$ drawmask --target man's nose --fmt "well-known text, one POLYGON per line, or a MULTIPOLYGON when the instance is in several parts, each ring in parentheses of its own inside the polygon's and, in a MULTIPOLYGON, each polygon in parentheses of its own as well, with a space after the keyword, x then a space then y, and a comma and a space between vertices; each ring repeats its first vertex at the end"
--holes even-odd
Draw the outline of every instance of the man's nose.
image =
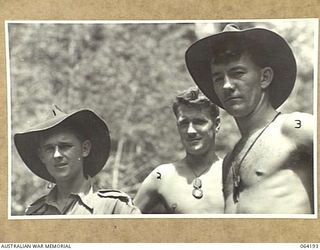
POLYGON ((194 128, 193 124, 191 123, 190 122, 187 130, 187 133, 190 135, 196 134, 196 130, 194 128))
POLYGON ((233 89, 234 88, 233 84, 231 80, 228 76, 225 76, 223 87, 225 89, 233 89))
POLYGON ((54 154, 53 157, 55 158, 62 157, 62 155, 59 150, 59 147, 57 146, 55 146, 54 154))

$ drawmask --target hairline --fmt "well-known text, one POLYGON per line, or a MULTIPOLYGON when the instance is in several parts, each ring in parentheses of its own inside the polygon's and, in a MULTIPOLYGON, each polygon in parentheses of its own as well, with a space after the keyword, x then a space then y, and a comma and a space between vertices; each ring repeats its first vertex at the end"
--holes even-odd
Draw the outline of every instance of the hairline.
MULTIPOLYGON (((179 116, 179 112, 181 111, 181 106, 185 106, 190 107, 196 110, 200 110, 202 113, 202 110, 207 110, 210 115, 211 119, 213 120, 220 116, 218 111, 216 116, 215 114, 214 116, 213 111, 214 111, 210 105, 211 104, 199 103, 193 103, 187 102, 185 103, 181 102, 177 102, 176 107, 176 111, 174 111, 174 113, 177 120, 179 116)), ((214 105, 216 105, 215 103, 214 105)))

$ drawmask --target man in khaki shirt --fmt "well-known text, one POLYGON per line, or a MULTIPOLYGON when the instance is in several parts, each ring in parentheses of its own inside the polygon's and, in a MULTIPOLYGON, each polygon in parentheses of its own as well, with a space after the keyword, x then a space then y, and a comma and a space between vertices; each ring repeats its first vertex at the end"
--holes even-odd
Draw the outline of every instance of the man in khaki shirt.
POLYGON ((55 184, 52 190, 46 195, 37 200, 26 209, 26 215, 79 215, 102 214, 121 214, 140 213, 139 209, 133 206, 131 199, 128 195, 118 190, 104 189, 99 189, 92 185, 91 177, 99 173, 104 166, 109 156, 110 150, 110 139, 108 127, 105 122, 92 111, 84 109, 79 110, 70 114, 66 114, 55 106, 54 107, 49 118, 26 131, 14 134, 14 141, 19 154, 26 165, 31 171, 41 178, 55 184))

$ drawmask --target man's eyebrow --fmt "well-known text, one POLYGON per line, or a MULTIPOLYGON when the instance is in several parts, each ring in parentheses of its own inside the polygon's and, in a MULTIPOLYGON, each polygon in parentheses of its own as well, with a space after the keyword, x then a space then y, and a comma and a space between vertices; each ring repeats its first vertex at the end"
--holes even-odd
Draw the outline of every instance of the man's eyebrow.
POLYGON ((232 67, 228 70, 231 71, 241 69, 242 69, 242 70, 247 68, 243 65, 237 65, 232 67))
POLYGON ((177 122, 181 122, 187 120, 186 117, 179 117, 177 120, 177 122))
MULTIPOLYGON (((57 142, 57 145, 62 144, 69 144, 73 142, 71 140, 66 138, 61 138, 63 139, 59 139, 61 140, 57 142)), ((42 142, 43 146, 47 146, 56 145, 56 143, 46 142, 48 143, 43 143, 42 142)))
POLYGON ((212 77, 216 77, 220 75, 224 75, 220 72, 214 72, 213 74, 212 72, 212 77))
MULTIPOLYGON (((241 64, 242 65, 237 65, 233 66, 227 70, 228 72, 238 70, 246 70, 247 67, 241 64)), ((212 77, 216 77, 222 75, 223 75, 223 73, 219 71, 215 72, 214 71, 211 75, 212 77)))
POLYGON ((40 146, 46 148, 54 146, 52 143, 45 143, 47 144, 41 143, 40 146))

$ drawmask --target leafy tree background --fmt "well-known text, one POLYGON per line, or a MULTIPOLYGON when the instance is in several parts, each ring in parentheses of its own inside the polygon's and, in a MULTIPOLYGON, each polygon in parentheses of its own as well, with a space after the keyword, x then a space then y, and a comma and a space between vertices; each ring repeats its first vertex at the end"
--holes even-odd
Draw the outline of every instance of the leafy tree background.
MULTIPOLYGON (((48 192, 47 183, 30 172, 18 155, 13 142, 14 133, 26 129, 47 117, 52 104, 56 104, 67 113, 80 108, 91 108, 106 121, 111 132, 112 144, 111 155, 103 170, 93 180, 104 188, 118 188, 134 196, 141 183, 151 170, 160 164, 177 160, 184 156, 184 151, 179 138, 171 105, 174 95, 194 84, 186 69, 184 58, 185 49, 198 39, 220 31, 227 23, 84 23, 11 23, 8 25, 10 62, 10 81, 8 86, 10 90, 11 116, 10 122, 12 151, 10 165, 11 189, 11 215, 22 215, 27 205, 48 192)), ((298 75, 295 88, 287 102, 280 109, 285 112, 298 111, 313 113, 313 61, 315 56, 313 39, 314 31, 310 21, 298 20, 297 21, 249 22, 237 23, 241 28, 264 27, 278 32, 289 42, 296 56, 298 67, 298 75)), ((221 158, 230 150, 240 136, 232 118, 221 109, 222 128, 217 137, 217 153, 221 158)))

